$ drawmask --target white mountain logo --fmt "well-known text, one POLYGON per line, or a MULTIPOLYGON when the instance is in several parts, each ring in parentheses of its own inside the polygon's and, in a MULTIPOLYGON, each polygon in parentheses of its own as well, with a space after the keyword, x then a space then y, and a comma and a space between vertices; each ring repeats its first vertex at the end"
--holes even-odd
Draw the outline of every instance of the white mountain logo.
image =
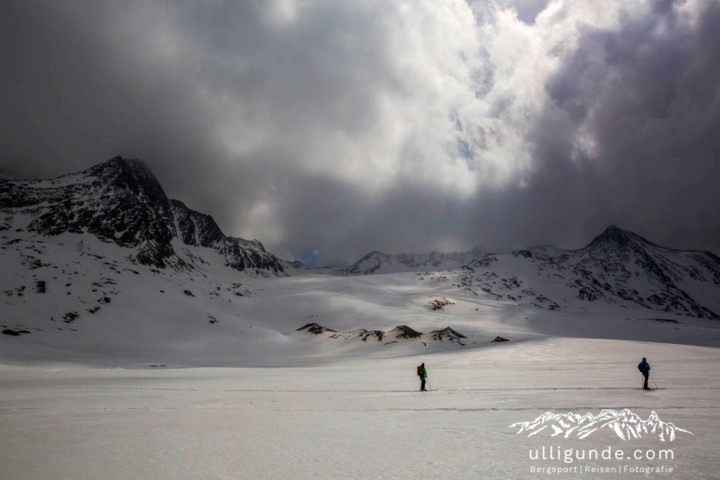
POLYGON ((690 431, 679 428, 672 423, 662 421, 654 410, 646 421, 628 409, 620 411, 604 409, 597 416, 589 412, 583 415, 572 413, 559 414, 548 411, 531 421, 514 423, 507 428, 518 428, 516 434, 527 433, 528 437, 537 435, 541 432, 550 432, 553 437, 561 435, 565 438, 574 438, 583 439, 597 431, 603 429, 612 430, 620 439, 625 440, 647 437, 656 437, 663 441, 674 441, 678 433, 685 433, 693 435, 690 431))

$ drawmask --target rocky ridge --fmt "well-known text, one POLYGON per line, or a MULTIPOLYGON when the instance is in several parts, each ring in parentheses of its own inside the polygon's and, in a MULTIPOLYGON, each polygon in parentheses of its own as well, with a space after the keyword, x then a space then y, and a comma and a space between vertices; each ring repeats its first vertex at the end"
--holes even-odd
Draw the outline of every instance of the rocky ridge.
POLYGON ((154 267, 194 270, 203 260, 182 247, 191 246, 209 248, 223 256, 226 267, 256 275, 275 276, 284 274, 283 266, 275 256, 267 252, 258 240, 250 241, 224 235, 212 217, 187 208, 181 201, 169 199, 160 183, 143 161, 116 157, 79 173, 65 175, 47 180, 5 180, 0 183, 0 231, 13 228, 36 233, 42 236, 54 236, 64 233, 89 234, 107 243, 130 249, 129 257, 137 263, 154 267))

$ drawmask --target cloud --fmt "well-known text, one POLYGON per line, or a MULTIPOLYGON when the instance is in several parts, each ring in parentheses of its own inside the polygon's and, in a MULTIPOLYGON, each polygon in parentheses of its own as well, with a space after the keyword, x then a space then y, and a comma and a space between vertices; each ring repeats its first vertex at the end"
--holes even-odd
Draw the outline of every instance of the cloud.
POLYGON ((272 249, 298 255, 317 250, 320 264, 353 260, 373 248, 392 252, 471 247, 511 248, 541 241, 576 248, 613 222, 671 246, 720 249, 720 227, 712 211, 719 201, 709 179, 717 176, 718 83, 720 72, 719 6, 711 0, 620 2, 419 0, 415 2, 274 0, 266 2, 166 2, 16 3, 0 6, 0 34, 9 73, 0 78, 4 109, 0 117, 0 172, 43 177, 83 168, 118 154, 146 159, 170 194, 215 217, 227 233, 260 239, 272 249))
POLYGON ((573 218, 593 218, 619 221, 658 240, 678 246, 692 246, 717 249, 720 240, 718 226, 710 214, 718 200, 708 179, 718 173, 717 154, 720 141, 711 132, 720 126, 720 100, 718 93, 720 42, 720 6, 715 2, 686 2, 653 1, 637 12, 618 11, 617 25, 601 28, 591 25, 583 26, 574 47, 563 55, 559 67, 547 80, 548 105, 534 129, 535 156, 545 174, 536 179, 537 188, 545 185, 561 188, 552 172, 555 168, 568 169, 566 181, 582 187, 579 193, 572 187, 561 189, 575 194, 573 218), (557 144, 560 130, 568 132, 563 144, 557 144))

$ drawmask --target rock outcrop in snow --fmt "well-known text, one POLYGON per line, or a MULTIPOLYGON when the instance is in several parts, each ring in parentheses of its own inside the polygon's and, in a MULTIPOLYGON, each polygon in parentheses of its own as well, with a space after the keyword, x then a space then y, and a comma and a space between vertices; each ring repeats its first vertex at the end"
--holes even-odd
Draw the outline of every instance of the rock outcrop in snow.
POLYGON ((388 345, 404 341, 437 342, 443 342, 454 343, 461 346, 466 345, 463 342, 467 337, 449 327, 439 330, 435 330, 428 333, 423 333, 415 330, 405 325, 397 326, 389 331, 359 329, 348 332, 340 332, 320 325, 316 323, 309 323, 297 329, 297 331, 310 334, 324 336, 329 339, 334 340, 338 339, 347 340, 359 340, 365 342, 374 340, 388 345))

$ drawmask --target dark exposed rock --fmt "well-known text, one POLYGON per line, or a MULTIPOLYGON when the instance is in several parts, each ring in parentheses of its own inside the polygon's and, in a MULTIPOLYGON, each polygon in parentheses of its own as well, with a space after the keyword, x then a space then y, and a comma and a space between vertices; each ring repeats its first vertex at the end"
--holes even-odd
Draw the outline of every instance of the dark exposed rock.
POLYGON ((455 302, 446 298, 440 298, 438 299, 433 299, 433 300, 429 302, 431 307, 431 310, 434 311, 443 310, 445 306, 452 305, 455 303, 455 302))
POLYGON ((297 329, 297 331, 305 331, 305 332, 317 335, 327 332, 335 332, 337 331, 322 326, 316 323, 309 323, 297 329))
POLYGON ((509 340, 500 336, 496 336, 491 342, 492 343, 506 342, 509 341, 509 340))
POLYGON ((366 342, 370 338, 374 338, 378 341, 382 341, 385 335, 385 332, 378 330, 372 330, 370 331, 363 329, 359 331, 359 336, 362 341, 366 342))
POLYGON ((224 236, 222 232, 212 217, 208 215, 197 212, 186 207, 185 204, 177 200, 170 200, 170 205, 176 219, 179 230, 178 235, 184 244, 195 246, 212 247, 223 240, 224 236))
POLYGON ((461 339, 466 339, 467 337, 460 333, 449 327, 446 328, 429 332, 428 336, 433 340, 440 341, 447 341, 452 343, 456 343, 460 345, 464 345, 461 339))
POLYGON ((407 339, 412 338, 417 338, 423 335, 422 333, 415 330, 405 325, 401 325, 396 327, 385 335, 388 336, 392 336, 395 338, 407 339))

